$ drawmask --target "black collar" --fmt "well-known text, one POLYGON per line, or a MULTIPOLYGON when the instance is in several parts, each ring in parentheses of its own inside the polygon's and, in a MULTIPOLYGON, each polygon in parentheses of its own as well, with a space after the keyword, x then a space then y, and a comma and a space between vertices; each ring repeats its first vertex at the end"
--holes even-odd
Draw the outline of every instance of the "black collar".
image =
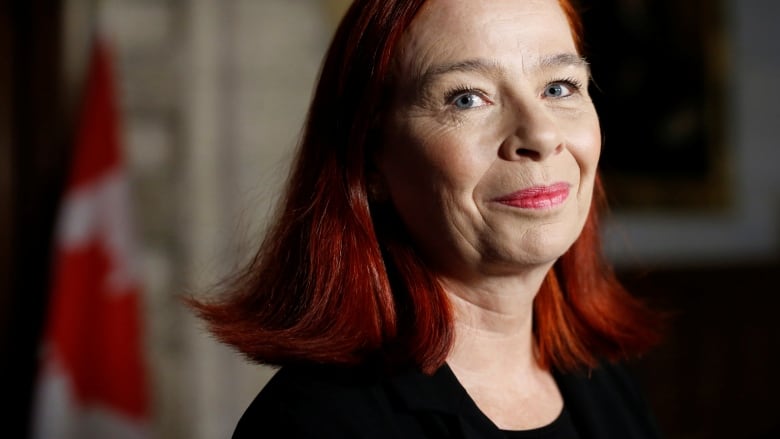
MULTIPOLYGON (((645 408, 635 404, 641 398, 631 386, 631 381, 622 368, 603 363, 598 369, 568 373, 553 371, 553 375, 562 395, 566 409, 581 438, 622 438, 647 437, 643 432, 653 430, 653 425, 637 425, 637 414, 633 410, 645 408)), ((450 437, 499 439, 504 437, 500 430, 478 408, 446 363, 430 377, 419 371, 411 371, 395 376, 391 381, 390 386, 408 410, 415 412, 420 419, 428 418, 430 423, 436 424, 436 431, 442 432, 441 437, 450 437), (434 422, 433 417, 439 418, 434 422)))
POLYGON ((411 411, 415 412, 431 437, 500 439, 505 439, 503 433, 478 408, 457 379, 448 365, 444 364, 432 376, 428 376, 419 371, 412 371, 401 374, 393 378, 390 385, 405 406, 411 411))

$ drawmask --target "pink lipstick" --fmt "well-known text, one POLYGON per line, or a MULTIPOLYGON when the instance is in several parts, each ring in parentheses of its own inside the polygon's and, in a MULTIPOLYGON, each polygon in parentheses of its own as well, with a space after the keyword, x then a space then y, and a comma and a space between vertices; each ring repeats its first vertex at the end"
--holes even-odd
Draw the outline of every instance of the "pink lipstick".
POLYGON ((545 186, 536 186, 520 190, 494 199, 494 201, 507 205, 527 209, 548 209, 563 204, 569 195, 570 187, 568 183, 561 182, 545 186))

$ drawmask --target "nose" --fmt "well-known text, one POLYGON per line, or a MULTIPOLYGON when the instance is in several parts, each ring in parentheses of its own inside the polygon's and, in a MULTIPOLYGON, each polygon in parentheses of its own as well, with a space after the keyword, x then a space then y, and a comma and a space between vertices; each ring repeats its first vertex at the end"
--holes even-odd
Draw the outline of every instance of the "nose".
POLYGON ((563 150, 564 140, 560 128, 547 108, 542 105, 522 104, 507 109, 508 113, 507 118, 510 126, 509 133, 503 141, 500 148, 499 155, 506 160, 512 160, 529 159, 535 161, 543 161, 548 157, 556 154, 563 150))

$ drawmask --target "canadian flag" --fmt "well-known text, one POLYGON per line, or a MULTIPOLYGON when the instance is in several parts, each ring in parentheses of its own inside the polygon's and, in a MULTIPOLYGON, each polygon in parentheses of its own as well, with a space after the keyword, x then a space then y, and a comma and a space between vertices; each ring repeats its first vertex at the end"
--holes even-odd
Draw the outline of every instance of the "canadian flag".
POLYGON ((59 214, 55 243, 51 293, 41 352, 41 360, 32 417, 32 437, 38 439, 145 438, 150 436, 148 394, 140 312, 140 285, 134 261, 129 205, 128 181, 123 169, 114 86, 108 48, 99 38, 93 46, 70 175, 59 214))

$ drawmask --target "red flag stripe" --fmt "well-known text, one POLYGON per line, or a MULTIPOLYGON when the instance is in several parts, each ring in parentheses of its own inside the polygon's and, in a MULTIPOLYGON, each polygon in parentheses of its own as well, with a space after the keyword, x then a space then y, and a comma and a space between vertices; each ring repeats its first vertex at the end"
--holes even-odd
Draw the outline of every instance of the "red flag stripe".
POLYGON ((146 368, 143 352, 139 279, 135 268, 127 180, 124 174, 118 127, 118 117, 109 52, 101 42, 97 42, 93 50, 70 176, 59 217, 54 256, 52 286, 33 429, 39 437, 75 438, 93 437, 140 438, 147 435, 149 412, 146 368))

